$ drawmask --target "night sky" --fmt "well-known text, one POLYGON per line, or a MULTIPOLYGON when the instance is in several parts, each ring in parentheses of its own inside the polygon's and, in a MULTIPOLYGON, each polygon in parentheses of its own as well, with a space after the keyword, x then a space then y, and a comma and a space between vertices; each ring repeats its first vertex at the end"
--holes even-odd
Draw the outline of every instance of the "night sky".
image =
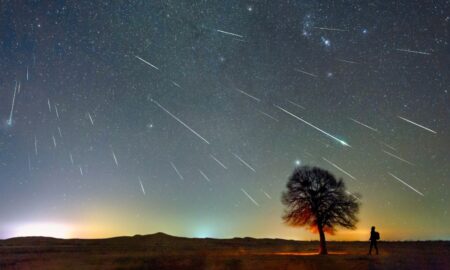
POLYGON ((282 223, 283 208, 280 198, 290 174, 297 165, 322 166, 344 180, 350 193, 361 194, 360 222, 356 231, 342 230, 329 239, 367 240, 371 225, 375 225, 384 239, 450 239, 449 189, 450 185, 450 50, 449 45, 450 5, 449 1, 178 1, 50 1, 12 1, 0 0, 0 238, 35 234, 62 237, 100 237, 154 233, 160 231, 175 235, 193 237, 227 237, 242 236, 317 239, 307 228, 292 228, 282 223))

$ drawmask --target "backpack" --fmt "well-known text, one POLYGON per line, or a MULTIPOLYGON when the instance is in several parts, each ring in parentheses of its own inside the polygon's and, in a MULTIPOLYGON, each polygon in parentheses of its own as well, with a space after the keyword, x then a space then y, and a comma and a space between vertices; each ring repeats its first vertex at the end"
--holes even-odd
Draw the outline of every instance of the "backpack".
POLYGON ((380 234, 377 232, 375 232, 375 238, 376 240, 380 240, 380 234))

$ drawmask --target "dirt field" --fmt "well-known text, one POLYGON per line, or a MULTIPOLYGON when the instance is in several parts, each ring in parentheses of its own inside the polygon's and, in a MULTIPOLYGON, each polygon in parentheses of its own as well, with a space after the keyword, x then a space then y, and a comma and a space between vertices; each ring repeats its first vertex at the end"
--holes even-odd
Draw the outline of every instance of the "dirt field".
POLYGON ((158 269, 298 269, 446 269, 450 269, 450 242, 379 242, 380 256, 367 256, 368 243, 358 242, 331 242, 327 244, 331 254, 327 256, 314 255, 318 245, 318 242, 302 242, 274 239, 263 239, 241 238, 222 240, 212 239, 191 239, 168 236, 160 233, 152 235, 92 240, 82 240, 74 239, 68 240, 34 237, 9 239, 0 241, 0 269, 158 269))

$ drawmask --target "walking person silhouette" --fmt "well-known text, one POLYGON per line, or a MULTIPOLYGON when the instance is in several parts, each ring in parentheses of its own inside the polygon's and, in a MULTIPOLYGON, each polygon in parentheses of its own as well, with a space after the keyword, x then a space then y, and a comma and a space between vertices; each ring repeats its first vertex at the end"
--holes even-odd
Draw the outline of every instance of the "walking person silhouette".
POLYGON ((369 241, 370 239, 370 244, 369 255, 371 255, 372 249, 373 248, 375 248, 376 254, 377 256, 378 254, 377 240, 381 239, 380 238, 380 234, 379 233, 375 231, 375 226, 372 226, 371 229, 370 236, 369 241))

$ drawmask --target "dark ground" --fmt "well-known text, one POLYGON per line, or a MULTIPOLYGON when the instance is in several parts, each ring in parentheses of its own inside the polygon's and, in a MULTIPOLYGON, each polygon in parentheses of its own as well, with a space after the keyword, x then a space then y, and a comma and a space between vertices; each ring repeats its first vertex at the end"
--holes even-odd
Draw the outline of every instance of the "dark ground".
POLYGON ((328 247, 331 254, 327 256, 314 255, 318 242, 304 242, 275 239, 255 239, 251 238, 219 239, 195 239, 174 237, 159 233, 153 235, 90 240, 71 239, 66 240, 42 237, 34 237, 16 238, 0 241, 0 269, 155 269, 325 269, 450 269, 450 242, 441 241, 411 242, 379 242, 380 256, 367 256, 368 242, 329 242, 328 247))

